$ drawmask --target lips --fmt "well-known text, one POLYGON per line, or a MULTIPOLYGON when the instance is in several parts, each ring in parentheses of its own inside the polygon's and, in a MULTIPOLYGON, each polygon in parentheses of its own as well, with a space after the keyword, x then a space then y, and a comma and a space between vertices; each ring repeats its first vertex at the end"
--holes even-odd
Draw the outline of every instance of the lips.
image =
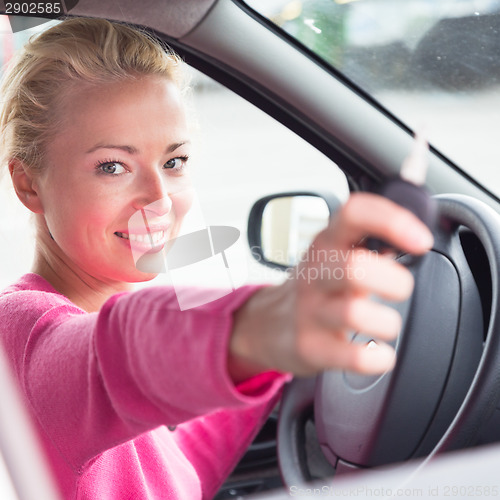
POLYGON ((161 231, 149 232, 147 234, 141 233, 135 233, 115 232, 114 234, 123 239, 128 240, 132 242, 144 243, 153 244, 153 246, 157 246, 163 242, 164 244, 165 236, 165 230, 159 230, 161 231))
POLYGON ((127 226, 122 226, 114 233, 124 245, 132 251, 132 256, 135 262, 146 254, 155 254, 160 252, 164 249, 168 239, 171 235, 169 218, 172 216, 162 215, 153 209, 157 208, 161 210, 162 206, 156 207, 159 202, 155 202, 137 211, 129 218, 127 226))
POLYGON ((167 228, 156 230, 145 231, 141 228, 136 230, 122 231, 118 231, 113 233, 130 248, 131 248, 136 256, 153 251, 158 251, 162 249, 166 242, 168 233, 167 228))

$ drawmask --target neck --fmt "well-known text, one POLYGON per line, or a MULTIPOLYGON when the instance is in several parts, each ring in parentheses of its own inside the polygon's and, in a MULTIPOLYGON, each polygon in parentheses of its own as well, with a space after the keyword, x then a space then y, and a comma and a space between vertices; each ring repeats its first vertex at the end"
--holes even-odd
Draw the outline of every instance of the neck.
POLYGON ((55 266, 37 253, 32 268, 32 272, 37 274, 45 279, 60 293, 65 296, 80 308, 88 312, 97 312, 108 299, 114 294, 121 292, 130 290, 132 286, 128 283, 119 282, 109 283, 104 283, 84 274, 79 274, 65 265, 61 266, 55 266))
POLYGON ((56 253, 50 251, 51 242, 46 241, 38 239, 32 268, 32 272, 41 276, 45 279, 60 293, 65 296, 80 308, 88 312, 97 312, 107 300, 114 294, 132 289, 131 283, 117 281, 104 282, 72 266, 56 253))

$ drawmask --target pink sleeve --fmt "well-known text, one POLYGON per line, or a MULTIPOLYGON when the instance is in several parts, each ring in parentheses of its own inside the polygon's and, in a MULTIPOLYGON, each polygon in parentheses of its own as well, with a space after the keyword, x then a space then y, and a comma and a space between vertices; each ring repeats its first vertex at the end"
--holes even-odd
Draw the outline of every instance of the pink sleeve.
MULTIPOLYGON (((19 338, 9 347, 30 404, 46 436, 76 471, 101 452, 160 425, 175 425, 209 413, 212 424, 206 426, 202 419, 190 424, 193 432, 191 439, 181 429, 178 434, 179 444, 192 461, 209 475, 210 464, 196 452, 195 440, 206 438, 209 433, 214 453, 229 446, 243 450, 255 433, 255 427, 269 411, 286 377, 271 373, 258 376, 236 390, 226 372, 227 345, 232 325, 232 312, 239 307, 256 288, 245 287, 227 296, 195 309, 180 312, 173 290, 168 288, 151 288, 115 296, 108 300, 98 313, 86 314, 62 298, 52 299, 53 305, 37 317, 47 294, 34 291, 25 291, 24 307, 20 307, 17 332, 22 322, 30 329, 22 352, 11 352, 19 338), (217 441, 215 433, 223 434, 222 440, 217 441), (31 301, 31 307, 26 308, 26 300, 31 301)), ((231 467, 225 462, 222 467, 231 467)))
MULTIPOLYGON (((197 472, 200 479, 204 499, 213 498, 224 481, 229 475, 256 435, 277 402, 277 398, 282 392, 278 392, 275 397, 256 405, 242 409, 223 410, 191 421, 179 426, 174 433, 174 437, 186 456, 197 472)), ((276 382, 283 383, 288 377, 272 372, 268 372, 252 378, 239 385, 238 389, 246 394, 264 395, 276 382)))

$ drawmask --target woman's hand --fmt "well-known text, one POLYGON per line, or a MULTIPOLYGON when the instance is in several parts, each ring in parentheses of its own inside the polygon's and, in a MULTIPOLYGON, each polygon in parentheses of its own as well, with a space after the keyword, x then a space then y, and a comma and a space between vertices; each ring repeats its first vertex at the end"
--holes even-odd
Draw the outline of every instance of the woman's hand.
POLYGON ((326 229, 317 235, 304 259, 291 273, 289 278, 283 285, 264 288, 257 292, 235 314, 235 320, 229 355, 229 372, 236 382, 268 368, 305 376, 314 374, 326 369, 346 369, 368 374, 382 372, 392 368, 395 360, 394 350, 384 342, 396 339, 401 327, 401 317, 395 309, 372 300, 373 294, 391 301, 403 301, 411 295, 413 288, 413 277, 407 269, 389 256, 371 252, 357 245, 367 236, 377 237, 404 251, 415 254, 423 254, 432 247, 432 235, 426 226, 410 212, 387 199, 368 193, 358 193, 351 196, 326 229), (380 341, 370 347, 350 342, 348 334, 353 331, 362 332, 380 341))

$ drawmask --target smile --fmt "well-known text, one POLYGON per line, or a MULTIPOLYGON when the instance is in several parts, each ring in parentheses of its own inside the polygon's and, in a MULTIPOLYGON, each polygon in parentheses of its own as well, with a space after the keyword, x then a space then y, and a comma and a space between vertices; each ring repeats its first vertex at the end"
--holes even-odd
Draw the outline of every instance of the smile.
POLYGON ((162 230, 145 234, 137 234, 131 233, 115 232, 114 234, 121 238, 128 240, 132 242, 145 243, 151 244, 152 242, 154 246, 156 246, 163 242, 166 233, 162 230))

